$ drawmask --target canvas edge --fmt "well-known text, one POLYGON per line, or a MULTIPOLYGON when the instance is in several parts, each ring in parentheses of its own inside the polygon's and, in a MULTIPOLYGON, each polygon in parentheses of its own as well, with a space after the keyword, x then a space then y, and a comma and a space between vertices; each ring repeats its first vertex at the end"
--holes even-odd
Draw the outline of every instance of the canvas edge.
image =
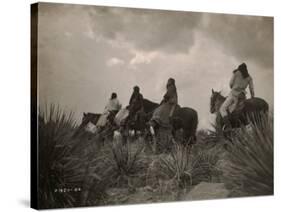
POLYGON ((38 110, 37 105, 37 71, 38 57, 37 53, 38 47, 38 9, 39 3, 35 3, 30 5, 30 23, 31 27, 30 36, 30 44, 31 56, 30 60, 31 64, 30 68, 31 68, 30 72, 31 82, 31 103, 30 107, 31 113, 31 124, 30 122, 31 128, 31 140, 30 144, 31 156, 30 165, 31 167, 30 172, 31 176, 30 189, 30 207, 38 210, 38 150, 38 143, 37 139, 38 137, 37 128, 38 124, 37 119, 38 110))

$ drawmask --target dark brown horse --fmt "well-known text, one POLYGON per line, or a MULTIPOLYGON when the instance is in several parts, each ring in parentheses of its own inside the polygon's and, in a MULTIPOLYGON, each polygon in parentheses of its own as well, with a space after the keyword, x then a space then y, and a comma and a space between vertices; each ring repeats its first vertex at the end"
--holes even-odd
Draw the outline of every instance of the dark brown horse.
MULTIPOLYGON (((269 106, 268 107, 268 103, 264 100, 260 98, 255 97, 253 98, 244 100, 243 107, 242 107, 235 109, 228 117, 232 128, 238 128, 244 125, 244 126, 248 124, 251 122, 255 123, 262 118, 261 116, 267 115, 269 106)), ((216 125, 217 129, 222 129, 224 125, 223 120, 221 116, 219 111, 221 106, 226 99, 226 97, 222 96, 220 92, 214 91, 212 88, 212 93, 210 103, 210 111, 212 114, 216 113, 216 125)))
MULTIPOLYGON (((172 120, 172 131, 175 132, 181 129, 183 131, 182 135, 185 141, 186 140, 192 140, 194 143, 196 140, 196 132, 198 124, 198 117, 197 113, 194 109, 186 107, 177 107, 177 108, 174 112, 174 114, 172 120)), ((144 107, 144 113, 142 118, 139 119, 141 119, 143 123, 141 124, 144 128, 148 128, 148 124, 152 117, 154 111, 158 106, 159 108, 159 104, 158 104, 146 99, 145 98, 143 103, 144 107)), ((154 126, 156 129, 162 126, 156 124, 156 126, 154 126)))
POLYGON ((144 133, 146 130, 148 125, 147 124, 150 120, 152 116, 153 112, 159 105, 159 104, 153 102, 147 99, 143 99, 143 111, 141 111, 137 112, 135 117, 128 117, 128 120, 126 120, 126 128, 130 130, 140 131, 144 133))

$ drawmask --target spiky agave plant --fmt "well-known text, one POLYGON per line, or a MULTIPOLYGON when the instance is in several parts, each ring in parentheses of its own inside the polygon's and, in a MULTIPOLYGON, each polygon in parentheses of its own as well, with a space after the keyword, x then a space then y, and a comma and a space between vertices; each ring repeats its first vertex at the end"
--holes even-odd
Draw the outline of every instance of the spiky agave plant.
POLYGON ((251 128, 244 128, 238 131, 233 138, 230 151, 228 155, 229 162, 224 171, 225 181, 226 185, 232 191, 231 195, 234 196, 273 195, 273 120, 265 115, 265 116, 256 123, 251 123, 251 128))
POLYGON ((185 146, 175 143, 174 144, 171 153, 168 155, 163 155, 160 157, 160 161, 159 166, 161 174, 164 178, 169 179, 173 179, 179 187, 185 187, 188 185, 192 184, 192 176, 190 164, 190 148, 189 146, 185 146))
POLYGON ((217 166, 217 162, 219 161, 221 149, 217 147, 213 147, 209 149, 205 150, 200 150, 194 151, 195 149, 188 146, 183 146, 176 143, 175 142, 172 152, 168 155, 160 157, 160 162, 158 170, 161 174, 164 178, 169 179, 174 179, 180 188, 187 188, 193 185, 197 184, 202 181, 213 181, 213 177, 219 175, 219 172, 217 166))
POLYGON ((39 122, 38 131, 39 135, 38 139, 39 145, 38 151, 39 163, 39 207, 43 209, 46 208, 73 207, 77 202, 84 175, 84 163, 81 158, 71 153, 72 144, 80 141, 72 139, 72 134, 74 130, 75 124, 73 120, 73 114, 61 110, 59 106, 50 105, 47 109, 39 112, 39 122))
POLYGON ((221 145, 215 145, 210 148, 206 149, 202 149, 197 152, 197 153, 192 155, 191 165, 192 169, 193 184, 197 184, 203 181, 206 182, 212 182, 218 179, 221 173, 217 165, 217 164, 220 159, 222 155, 222 151, 221 145))
POLYGON ((103 178, 107 179, 108 186, 126 186, 124 187, 130 186, 130 179, 135 177, 139 178, 143 178, 146 172, 145 172, 147 165, 147 157, 143 154, 144 144, 130 144, 130 142, 113 142, 111 148, 111 152, 108 156, 104 161, 104 166, 105 168, 103 172, 103 178))

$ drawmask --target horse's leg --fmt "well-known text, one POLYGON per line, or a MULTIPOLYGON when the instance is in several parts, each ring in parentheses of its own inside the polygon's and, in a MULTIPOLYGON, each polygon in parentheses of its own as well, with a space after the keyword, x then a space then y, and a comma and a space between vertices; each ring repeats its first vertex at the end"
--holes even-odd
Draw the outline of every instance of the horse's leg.
POLYGON ((157 137, 153 136, 151 138, 151 143, 150 144, 152 152, 153 153, 155 154, 156 152, 156 138, 157 137))
POLYGON ((125 136, 123 140, 123 145, 129 144, 127 143, 130 142, 130 138, 131 136, 130 135, 129 128, 126 124, 125 131, 125 136))
POLYGON ((145 147, 145 152, 148 152, 146 151, 150 152, 152 151, 151 144, 151 136, 149 130, 149 128, 145 128, 143 132, 143 140, 145 147))
POLYGON ((223 132, 223 121, 222 117, 219 112, 216 114, 215 127, 215 129, 218 134, 222 134, 223 132))
POLYGON ((152 136, 152 150, 155 155, 156 152, 156 147, 157 143, 156 139, 156 135, 154 126, 151 124, 149 128, 150 132, 152 136))

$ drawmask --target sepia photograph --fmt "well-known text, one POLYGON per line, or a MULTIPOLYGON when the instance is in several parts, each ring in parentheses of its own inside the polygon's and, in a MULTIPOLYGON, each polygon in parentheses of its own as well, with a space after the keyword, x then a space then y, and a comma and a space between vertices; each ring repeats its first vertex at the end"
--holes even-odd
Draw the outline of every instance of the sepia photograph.
POLYGON ((223 199, 228 198, 274 195, 273 144, 274 98, 274 18, 269 16, 260 16, 184 11, 147 9, 86 5, 48 3, 31 4, 31 182, 31 207, 38 209, 65 208, 91 206, 108 206, 166 202, 223 199))

